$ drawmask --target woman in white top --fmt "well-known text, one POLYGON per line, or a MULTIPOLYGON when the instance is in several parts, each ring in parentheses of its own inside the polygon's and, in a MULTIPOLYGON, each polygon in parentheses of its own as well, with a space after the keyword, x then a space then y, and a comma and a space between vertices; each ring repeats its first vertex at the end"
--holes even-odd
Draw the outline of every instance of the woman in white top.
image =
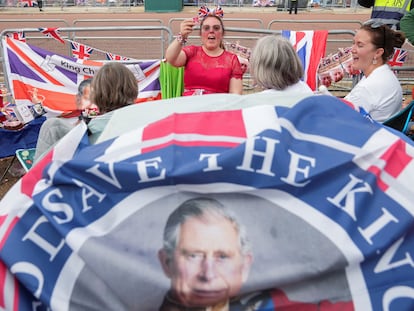
POLYGON ((301 80, 304 74, 302 64, 293 47, 289 40, 279 35, 268 35, 259 39, 253 49, 250 61, 250 73, 257 86, 264 89, 263 93, 279 94, 284 96, 288 95, 304 97, 313 95, 313 91, 306 83, 301 80))
POLYGON ((387 64, 388 60, 394 53, 394 47, 399 48, 402 46, 405 40, 405 36, 402 32, 392 30, 388 26, 375 23, 365 23, 355 34, 352 47, 353 64, 353 68, 362 71, 364 76, 345 98, 347 100, 361 107, 370 114, 373 119, 379 122, 383 122, 402 108, 402 89, 398 79, 387 64))

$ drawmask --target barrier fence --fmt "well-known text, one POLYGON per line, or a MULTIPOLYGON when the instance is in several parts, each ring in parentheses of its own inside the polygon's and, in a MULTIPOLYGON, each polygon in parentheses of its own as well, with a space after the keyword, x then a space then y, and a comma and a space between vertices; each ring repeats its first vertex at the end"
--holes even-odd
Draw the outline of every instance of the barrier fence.
MULTIPOLYGON (((43 7, 59 7, 62 9, 72 7, 83 7, 86 9, 90 7, 117 7, 127 9, 136 6, 145 6, 145 0, 42 0, 43 7)), ((288 10, 289 0, 183 0, 183 6, 196 6, 209 5, 207 6, 217 5, 231 7, 274 7, 278 10, 288 10)), ((327 9, 334 8, 357 8, 357 0, 299 0, 298 5, 299 9, 318 7, 327 9)), ((37 7, 37 0, 0 0, 0 8, 33 7, 37 7)))
MULTIPOLYGON (((135 6, 141 6, 145 5, 145 0, 43 0, 43 7, 71 7, 75 6, 84 7, 120 6, 128 7, 135 6)), ((228 0, 212 1, 212 0, 196 1, 186 0, 182 3, 187 6, 215 5, 230 6, 242 7, 245 6, 276 6, 278 2, 266 0, 267 1, 255 0, 228 0)), ((19 0, 0 0, 0 7, 30 7, 34 6, 37 7, 37 1, 19 0)))

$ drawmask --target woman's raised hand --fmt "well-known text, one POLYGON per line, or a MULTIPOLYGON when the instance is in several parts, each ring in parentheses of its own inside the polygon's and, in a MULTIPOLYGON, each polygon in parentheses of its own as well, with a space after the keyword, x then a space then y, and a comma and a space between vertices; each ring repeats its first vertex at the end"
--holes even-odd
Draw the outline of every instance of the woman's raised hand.
POLYGON ((180 25, 180 31, 181 35, 185 38, 189 37, 188 36, 192 31, 194 26, 196 25, 193 19, 187 19, 183 21, 182 21, 180 25))

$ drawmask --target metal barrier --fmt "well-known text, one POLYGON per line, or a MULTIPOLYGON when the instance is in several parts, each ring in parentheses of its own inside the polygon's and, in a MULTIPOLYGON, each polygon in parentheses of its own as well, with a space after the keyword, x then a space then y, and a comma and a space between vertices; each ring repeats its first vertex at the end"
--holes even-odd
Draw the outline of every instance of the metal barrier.
POLYGON ((397 75, 401 85, 402 86, 404 95, 413 96, 414 84, 413 74, 414 70, 414 66, 408 65, 404 65, 406 66, 396 67, 392 67, 392 69, 397 75))
POLYGON ((4 29, 17 27, 22 28, 33 25, 33 23, 41 23, 42 27, 59 27, 63 26, 65 27, 69 27, 70 25, 66 20, 62 19, 48 19, 43 18, 39 19, 0 19, 0 29, 4 29))
MULTIPOLYGON (((149 30, 148 26, 163 27, 163 21, 159 19, 110 19, 106 20, 92 19, 81 19, 73 21, 73 27, 91 27, 91 23, 95 27, 102 27, 105 25, 115 24, 118 26, 124 26, 131 25, 136 26, 141 23, 147 29, 140 29, 136 32, 131 32, 128 34, 117 32, 100 32, 99 34, 94 32, 82 32, 82 34, 73 33, 73 40, 100 49, 113 53, 141 59, 143 58, 148 59, 152 58, 156 55, 163 59, 164 53, 170 38, 166 36, 166 28, 154 29, 149 30), (141 51, 137 55, 137 46, 145 46, 146 50, 141 51)), ((95 60, 98 54, 94 55, 95 60)))
POLYGON ((73 21, 72 26, 75 27, 80 27, 91 26, 92 23, 94 27, 99 26, 106 26, 109 24, 117 23, 117 26, 126 25, 124 24, 128 25, 132 24, 132 26, 136 26, 138 24, 146 24, 143 26, 149 26, 153 24, 156 26, 162 26, 164 25, 162 20, 160 19, 104 19, 106 20, 98 19, 78 19, 73 21))
MULTIPOLYGON (((313 27, 311 30, 319 29, 317 30, 325 29, 329 30, 335 28, 339 25, 343 26, 343 24, 355 24, 356 29, 363 25, 362 21, 356 20, 297 20, 286 19, 282 20, 271 20, 268 24, 267 28, 272 30, 272 26, 276 24, 294 24, 301 25, 302 28, 302 24, 316 24, 317 28, 313 27), (326 28, 323 27, 322 24, 329 24, 331 25, 326 25, 326 28)), ((294 29, 289 29, 292 30, 296 30, 294 29)))
MULTIPOLYGON (((246 27, 251 26, 252 28, 256 28, 265 29, 264 24, 262 20, 261 19, 257 19, 235 18, 225 18, 224 16, 223 21, 224 25, 227 31, 227 27, 230 27, 235 24, 238 26, 242 25, 246 27)), ((171 18, 168 23, 168 27, 174 32, 172 33, 178 33, 179 31, 179 23, 188 18, 171 18)))
MULTIPOLYGON (((144 5, 144 0, 56 0, 43 0, 43 7, 60 7, 63 9, 66 7, 80 6, 85 8, 90 7, 122 7, 127 8, 133 6, 140 6, 144 5)), ((184 0, 183 3, 186 6, 194 6, 199 7, 203 5, 209 5, 207 6, 218 5, 232 7, 239 7, 252 6, 254 1, 252 0, 188 0, 184 0)), ((0 7, 16 7, 23 6, 23 2, 20 0, 4 0, 0 3, 0 7)), ((164 1, 169 1, 167 0, 161 0, 164 1)))
MULTIPOLYGON (((112 53, 125 54, 130 58, 145 59, 163 58, 165 47, 172 39, 172 34, 169 28, 162 26, 107 26, 105 27, 60 27, 59 31, 63 39, 75 40, 87 45, 91 45, 94 48, 109 51, 112 53), (144 40, 151 42, 151 45, 147 44, 138 44, 144 40), (108 42, 102 44, 97 44, 103 40, 108 42), (80 33, 85 33, 85 36, 77 35, 80 33), (138 42, 132 46, 131 41, 138 42), (99 32, 102 36, 96 36, 99 32), (124 47, 128 48, 127 52, 124 47)), ((66 55, 70 55, 70 46, 55 43, 57 42, 43 35, 43 37, 33 36, 29 34, 39 33, 39 29, 35 28, 24 28, 22 29, 7 29, 1 32, 0 37, 16 32, 22 31, 28 35, 26 37, 28 42, 54 52, 66 55), (46 46, 37 40, 40 39, 49 41, 50 46, 46 46)))
MULTIPOLYGON (((83 7, 87 10, 88 7, 114 7, 123 8, 129 10, 131 6, 139 5, 139 4, 143 5, 143 1, 137 0, 57 0, 59 1, 51 0, 43 0, 43 8, 48 7, 60 7, 63 11, 64 8, 78 6, 83 7)), ((6 8, 19 7, 26 7, 27 4, 20 0, 4 0, 0 5, 0 7, 6 8)))
MULTIPOLYGON (((64 27, 58 28, 63 39, 73 40, 87 45, 91 45, 94 49, 91 59, 105 59, 104 52, 109 52, 131 58, 140 59, 163 59, 166 45, 172 41, 172 34, 170 29, 164 26, 109 26, 105 27, 64 27), (98 33, 104 33, 106 36, 93 36, 98 33), (79 33, 86 33, 88 36, 78 36, 79 33), (131 35, 126 36, 127 32, 131 35)), ((58 54, 71 56, 72 52, 69 44, 61 44, 54 40, 43 35, 42 40, 32 34, 39 34, 39 29, 35 28, 21 28, 19 29, 6 29, 0 33, 1 40, 6 35, 22 31, 27 34, 27 42, 58 54), (47 44, 42 44, 47 40, 47 44)), ((2 63, 3 75, 6 75, 5 66, 3 59, 3 47, 1 47, 2 63)))

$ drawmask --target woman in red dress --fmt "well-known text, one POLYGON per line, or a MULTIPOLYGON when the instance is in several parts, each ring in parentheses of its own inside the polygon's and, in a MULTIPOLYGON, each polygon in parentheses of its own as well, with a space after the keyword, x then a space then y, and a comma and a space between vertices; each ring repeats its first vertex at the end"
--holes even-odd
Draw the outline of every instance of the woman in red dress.
POLYGON ((180 32, 174 41, 172 41, 166 51, 166 60, 172 65, 176 67, 185 67, 184 74, 184 96, 217 93, 230 93, 241 94, 243 86, 242 81, 243 72, 239 61, 237 55, 225 50, 223 42, 224 30, 224 26, 221 17, 207 9, 207 15, 201 19, 200 30, 202 45, 198 46, 193 45, 185 46, 187 39, 193 28, 198 22, 197 18, 184 20, 180 26, 180 32))

